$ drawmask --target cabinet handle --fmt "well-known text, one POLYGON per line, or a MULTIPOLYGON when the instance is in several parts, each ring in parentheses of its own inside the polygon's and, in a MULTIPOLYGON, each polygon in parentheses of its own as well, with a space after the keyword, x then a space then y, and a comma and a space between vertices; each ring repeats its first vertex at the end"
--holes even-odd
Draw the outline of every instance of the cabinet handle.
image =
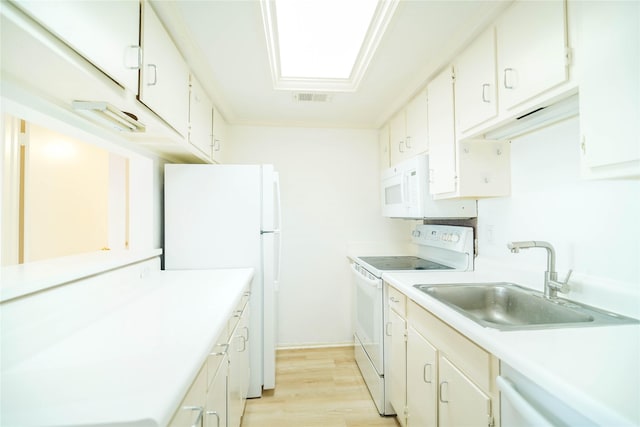
POLYGON ((135 69, 140 69, 142 62, 142 50, 140 46, 136 45, 130 45, 125 50, 125 59, 124 57, 125 68, 134 70, 135 69))
POLYGON ((218 139, 214 139, 213 146, 214 151, 219 151, 220 149, 220 140, 218 139))
POLYGON ((432 382, 432 364, 430 363, 428 363, 424 365, 423 370, 423 381, 428 384, 431 384, 432 382), (427 370, 429 373, 428 378, 427 375, 427 370))
POLYGON ((515 86, 511 80, 513 80, 508 78, 508 75, 512 75, 514 73, 514 69, 510 68, 505 68, 504 70, 503 79, 503 83, 505 88, 508 89, 514 89, 515 86))
POLYGON ((402 148, 402 146, 404 142, 405 141, 400 140, 398 144, 399 150, 400 153, 404 153, 405 152, 402 148))
POLYGON ((401 301, 397 299, 396 298, 392 296, 390 297, 389 298, 390 302, 394 303, 398 303, 401 301))
POLYGON ((210 353, 210 356, 223 356, 227 354, 228 352, 229 344, 227 343, 223 343, 225 344, 216 344, 217 347, 222 347, 225 349, 221 352, 214 352, 210 353))
POLYGON ((448 391, 448 382, 444 381, 440 383, 439 390, 439 399, 441 403, 449 403, 448 398, 446 399, 444 398, 445 384, 447 387, 447 393, 448 391))
POLYGON ((488 91, 490 87, 490 84, 483 84, 482 87, 482 101, 485 103, 489 103, 491 102, 488 96, 488 91))
POLYGON ((206 413, 207 415, 211 415, 215 416, 217 421, 216 422, 216 427, 220 427, 220 418, 219 414, 215 411, 207 411, 206 413))
POLYGON ((147 85, 150 86, 155 86, 157 83, 157 66, 154 64, 148 64, 148 68, 151 69, 153 69, 153 81, 148 82, 147 85))
POLYGON ((393 335, 389 332, 389 328, 392 324, 391 322, 387 322, 385 326, 385 335, 390 337, 393 335))
POLYGON ((240 335, 238 335, 237 338, 241 338, 243 344, 242 349, 240 349, 236 350, 240 353, 246 351, 247 345, 246 346, 247 340, 244 336, 240 335))
POLYGON ((412 148, 410 143, 411 139, 411 136, 407 136, 406 139, 406 140, 405 144, 407 149, 411 149, 412 148))
POLYGON ((196 422, 192 423, 191 427, 201 427, 202 425, 202 419, 204 411, 204 408, 199 406, 187 406, 183 407, 183 410, 198 411, 198 416, 195 421, 196 422))

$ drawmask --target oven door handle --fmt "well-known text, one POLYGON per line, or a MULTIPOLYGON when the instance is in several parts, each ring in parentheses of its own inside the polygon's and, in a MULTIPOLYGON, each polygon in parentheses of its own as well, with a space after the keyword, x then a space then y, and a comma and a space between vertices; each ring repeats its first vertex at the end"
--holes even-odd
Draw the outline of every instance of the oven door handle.
POLYGON ((351 267, 351 268, 353 272, 357 277, 358 279, 363 281, 368 284, 372 287, 379 288, 381 285, 381 279, 375 278, 376 279, 371 279, 365 276, 357 270, 355 266, 357 264, 353 263, 352 262, 351 267))

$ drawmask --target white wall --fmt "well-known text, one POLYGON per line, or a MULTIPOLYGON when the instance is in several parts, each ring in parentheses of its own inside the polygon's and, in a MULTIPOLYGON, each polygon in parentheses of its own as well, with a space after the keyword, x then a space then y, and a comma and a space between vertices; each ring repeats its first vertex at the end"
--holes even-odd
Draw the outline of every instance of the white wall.
POLYGON ((278 347, 345 343, 352 341, 351 309, 351 279, 347 256, 348 245, 352 242, 392 241, 404 236, 408 239, 408 221, 382 219, 379 206, 377 132, 367 130, 320 129, 235 126, 229 130, 232 143, 226 163, 272 163, 280 174, 282 197, 283 234, 282 277, 278 299, 278 347))
POLYGON ((579 121, 577 117, 511 141, 512 193, 510 197, 479 200, 479 255, 495 258, 502 264, 517 266, 536 272, 535 285, 541 289, 546 262, 545 250, 524 250, 517 254, 511 254, 505 246, 509 240, 546 240, 553 244, 557 253, 557 268, 562 279, 566 270, 573 269, 571 298, 631 315, 640 317, 640 180, 583 180, 580 176, 579 121))

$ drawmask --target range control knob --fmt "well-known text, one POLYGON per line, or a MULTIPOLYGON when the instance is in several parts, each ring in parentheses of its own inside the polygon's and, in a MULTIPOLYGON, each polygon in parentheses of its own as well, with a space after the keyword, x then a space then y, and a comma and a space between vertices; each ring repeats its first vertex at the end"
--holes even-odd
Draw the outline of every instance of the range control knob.
POLYGON ((457 243, 460 239, 460 235, 458 234, 451 234, 450 237, 450 241, 457 243))

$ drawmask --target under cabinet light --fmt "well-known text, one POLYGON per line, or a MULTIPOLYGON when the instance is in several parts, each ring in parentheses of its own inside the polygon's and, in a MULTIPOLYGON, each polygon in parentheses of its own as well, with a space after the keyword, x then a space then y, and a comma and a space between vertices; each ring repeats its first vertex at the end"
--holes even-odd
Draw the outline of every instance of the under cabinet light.
POLYGON ((82 101, 73 101, 72 104, 73 109, 98 123, 121 132, 145 132, 145 125, 137 120, 134 115, 121 111, 112 105, 106 102, 82 101))
POLYGON ((571 95, 569 97, 554 103, 548 106, 539 108, 533 111, 519 117, 507 124, 489 132, 484 135, 485 139, 494 140, 501 140, 513 138, 576 115, 578 114, 578 95, 571 95))

